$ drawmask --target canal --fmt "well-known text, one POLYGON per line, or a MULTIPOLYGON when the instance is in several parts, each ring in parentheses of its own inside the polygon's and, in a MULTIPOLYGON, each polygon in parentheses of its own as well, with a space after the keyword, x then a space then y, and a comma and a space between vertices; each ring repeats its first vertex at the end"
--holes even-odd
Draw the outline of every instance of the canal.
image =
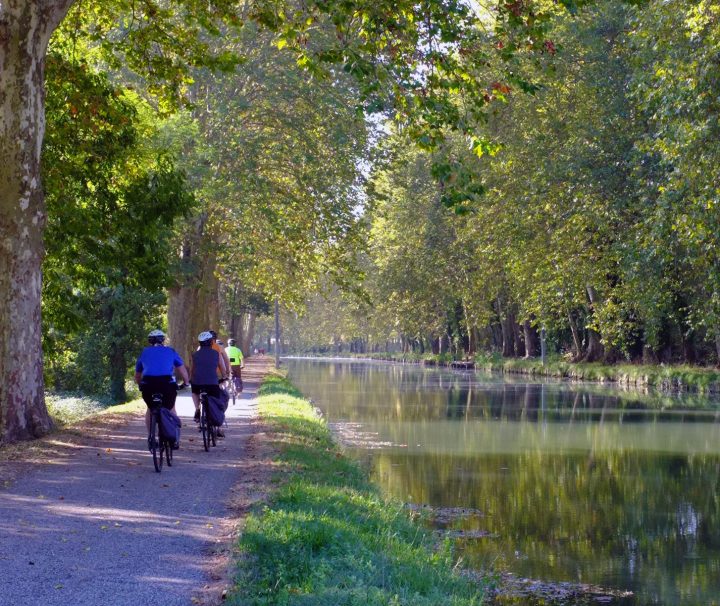
POLYGON ((374 481, 390 496, 421 506, 467 509, 466 515, 446 522, 467 567, 546 581, 592 584, 635 594, 621 603, 635 606, 720 605, 720 400, 625 391, 612 387, 383 363, 287 359, 291 380, 319 407, 356 456, 368 462, 374 481))

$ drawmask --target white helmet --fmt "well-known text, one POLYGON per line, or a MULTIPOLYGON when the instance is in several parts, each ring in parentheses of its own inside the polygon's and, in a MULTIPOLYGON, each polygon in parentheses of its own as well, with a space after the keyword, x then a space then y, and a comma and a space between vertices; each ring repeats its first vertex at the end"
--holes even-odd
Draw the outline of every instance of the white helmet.
POLYGON ((211 340, 213 336, 210 332, 206 331, 204 331, 198 335, 198 341, 201 343, 211 340))
POLYGON ((165 333, 159 329, 155 329, 148 334, 148 340, 150 344, 154 345, 163 343, 166 337, 165 333))

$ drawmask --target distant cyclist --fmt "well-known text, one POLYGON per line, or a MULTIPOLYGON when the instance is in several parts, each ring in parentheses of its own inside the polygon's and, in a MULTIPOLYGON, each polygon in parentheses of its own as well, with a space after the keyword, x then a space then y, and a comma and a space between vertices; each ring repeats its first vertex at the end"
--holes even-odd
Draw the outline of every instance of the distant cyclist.
POLYGON ((205 331, 198 336, 199 348, 192 355, 190 378, 192 397, 195 407, 195 420, 200 421, 200 393, 204 392, 213 397, 220 397, 220 388, 218 382, 218 369, 224 379, 227 375, 227 367, 223 358, 213 347, 214 338, 211 332, 205 331))
POLYGON ((162 393, 163 407, 175 412, 175 402, 177 395, 177 388, 174 374, 176 370, 185 383, 190 382, 187 370, 180 355, 172 348, 164 345, 166 334, 160 330, 152 330, 148 336, 149 346, 144 349, 137 360, 135 368, 135 381, 139 385, 143 399, 148 406, 145 417, 148 434, 150 431, 152 398, 154 394, 162 393))
POLYGON ((236 339, 228 339, 228 346, 225 351, 230 361, 230 367, 233 380, 237 391, 241 392, 243 388, 241 373, 241 370, 244 366, 244 357, 241 349, 236 346, 236 339))

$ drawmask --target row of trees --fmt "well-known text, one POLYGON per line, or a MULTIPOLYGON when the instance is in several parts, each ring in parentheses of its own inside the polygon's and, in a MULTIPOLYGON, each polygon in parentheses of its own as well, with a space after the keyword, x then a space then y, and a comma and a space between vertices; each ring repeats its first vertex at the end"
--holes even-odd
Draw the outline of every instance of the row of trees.
POLYGON ((51 424, 44 405, 44 373, 51 386, 101 390, 109 386, 115 399, 123 399, 127 367, 147 327, 160 321, 169 287, 168 326, 178 348, 186 354, 198 329, 222 324, 248 341, 253 331, 253 318, 274 298, 298 306, 317 276, 325 273, 344 288, 351 288, 362 196, 358 192, 358 174, 366 162, 367 115, 377 111, 393 117, 425 148, 439 145, 445 128, 482 144, 472 131, 487 110, 484 76, 471 67, 499 54, 509 67, 516 53, 543 51, 547 18, 562 9, 545 3, 499 4, 486 13, 458 0, 298 3, 224 0, 121 0, 78 2, 71 0, 12 0, 0 4, 0 285, 0 434, 4 440, 30 437, 47 431, 51 424), (453 97, 461 90, 466 99, 465 113, 459 114, 453 97), (43 342, 47 364, 39 354, 43 342))
MULTIPOLYGON (((545 326, 553 342, 576 360, 630 360, 714 363, 720 359, 720 223, 718 172, 720 148, 717 94, 720 75, 720 29, 714 9, 705 3, 653 2, 635 8, 612 0, 595 4, 572 19, 553 18, 548 37, 561 42, 546 50, 554 55, 550 68, 535 56, 518 59, 518 68, 537 89, 533 95, 520 94, 514 84, 495 81, 488 94, 507 103, 495 104, 482 131, 486 144, 469 149, 464 139, 449 134, 441 145, 428 152, 401 132, 392 135, 370 180, 369 243, 363 263, 370 305, 335 295, 312 301, 306 318, 289 317, 288 335, 297 347, 383 349, 394 342, 404 348, 461 354, 490 348, 508 356, 538 355, 538 330, 545 326)), ((493 82, 499 66, 490 60, 483 67, 485 81, 493 82)))
POLYGON ((187 94, 191 106, 164 113, 146 83, 116 71, 103 71, 91 59, 93 47, 87 36, 79 35, 76 23, 83 15, 73 13, 51 41, 47 64, 47 131, 43 154, 43 175, 49 219, 45 240, 43 296, 43 331, 47 382, 51 388, 110 394, 113 401, 124 401, 127 374, 150 327, 167 324, 174 345, 186 358, 194 348, 196 335, 209 326, 236 337, 247 350, 253 338, 255 315, 268 311, 268 300, 280 295, 287 304, 300 299, 324 268, 343 269, 342 255, 353 248, 357 221, 352 213, 357 176, 356 164, 365 157, 365 121, 356 111, 357 89, 346 75, 319 82, 309 79, 290 54, 278 55, 271 33, 249 24, 230 40, 214 40, 208 52, 243 57, 242 70, 219 71, 201 67, 193 70, 187 94))

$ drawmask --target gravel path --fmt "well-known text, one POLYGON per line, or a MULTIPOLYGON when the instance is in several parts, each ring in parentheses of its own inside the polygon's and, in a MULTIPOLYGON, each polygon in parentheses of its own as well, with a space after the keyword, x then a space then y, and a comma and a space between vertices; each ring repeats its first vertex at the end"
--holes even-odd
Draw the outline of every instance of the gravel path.
POLYGON ((175 454, 173 465, 156 474, 148 449, 144 420, 138 419, 98 437, 72 455, 35 468, 15 482, 9 490, 0 492, 0 606, 98 606, 189 605, 198 600, 192 597, 210 580, 208 565, 215 547, 227 540, 227 522, 231 516, 228 503, 235 485, 242 480, 243 462, 248 453, 248 439, 254 430, 256 383, 249 383, 237 404, 228 409, 227 437, 208 453, 203 451, 201 438, 192 419, 193 406, 188 391, 178 397, 177 409, 183 420, 182 446, 175 454))

